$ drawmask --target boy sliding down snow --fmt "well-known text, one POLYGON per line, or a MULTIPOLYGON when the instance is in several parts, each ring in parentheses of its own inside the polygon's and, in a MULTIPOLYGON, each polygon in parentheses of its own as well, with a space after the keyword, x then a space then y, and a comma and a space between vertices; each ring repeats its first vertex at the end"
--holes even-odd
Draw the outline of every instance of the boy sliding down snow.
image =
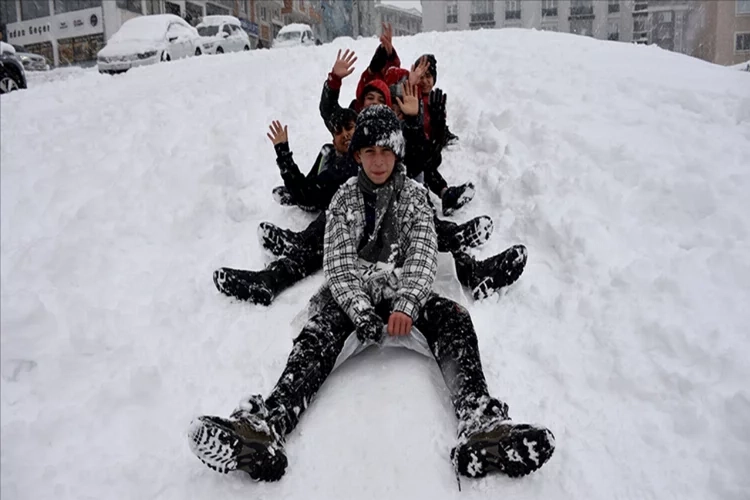
POLYGON ((272 122, 268 136, 274 145, 277 156, 277 163, 285 185, 273 189, 274 198, 283 205, 296 205, 307 211, 316 211, 325 210, 333 195, 340 185, 349 178, 356 175, 358 167, 348 153, 349 143, 354 130, 357 113, 349 109, 342 109, 331 118, 332 143, 324 144, 308 175, 303 176, 295 162, 289 146, 287 127, 282 127, 278 121, 272 122))
POLYGON ((259 395, 250 397, 228 418, 205 416, 197 418, 189 428, 190 449, 208 466, 220 472, 241 470, 258 480, 273 481, 282 478, 287 466, 284 442, 337 363, 347 338, 354 333, 361 344, 382 344, 387 336, 409 336, 413 325, 421 332, 442 372, 458 419, 458 442, 450 454, 457 472, 475 478, 497 470, 515 478, 535 471, 551 457, 555 444, 553 434, 545 428, 511 422, 506 404, 490 396, 481 365, 476 334, 469 313, 457 303, 432 293, 437 263, 437 239, 425 189, 405 175, 405 168, 398 160, 403 154, 403 138, 396 115, 386 106, 374 106, 360 114, 351 147, 362 169, 337 192, 329 207, 326 224, 324 268, 327 283, 311 302, 312 316, 295 340, 285 368, 271 394, 265 400, 259 395))

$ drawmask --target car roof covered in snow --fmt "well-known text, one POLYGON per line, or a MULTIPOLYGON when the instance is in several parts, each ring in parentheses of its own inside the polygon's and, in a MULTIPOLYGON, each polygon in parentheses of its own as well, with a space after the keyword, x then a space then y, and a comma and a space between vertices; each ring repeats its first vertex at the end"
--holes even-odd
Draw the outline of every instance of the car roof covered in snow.
POLYGON ((238 26, 241 26, 239 19, 233 16, 219 15, 204 16, 198 26, 218 26, 224 24, 230 24, 238 26))
POLYGON ((284 26, 280 29, 279 34, 287 33, 292 32, 300 32, 309 30, 312 31, 311 27, 306 24, 295 23, 284 26))
POLYGON ((188 23, 178 16, 171 14, 161 14, 157 15, 149 15, 133 18, 126 21, 112 38, 116 40, 125 39, 129 39, 150 40, 164 34, 170 23, 176 22, 192 29, 188 23))
POLYGON ((16 50, 12 45, 2 41, 0 41, 0 53, 9 53, 14 54, 17 52, 16 50))

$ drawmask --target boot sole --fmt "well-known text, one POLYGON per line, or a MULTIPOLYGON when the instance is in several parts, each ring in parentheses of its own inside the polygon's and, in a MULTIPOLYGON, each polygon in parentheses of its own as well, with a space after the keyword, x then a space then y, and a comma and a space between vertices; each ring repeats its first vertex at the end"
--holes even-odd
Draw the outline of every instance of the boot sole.
POLYGON ((251 288, 249 284, 240 278, 234 275, 236 271, 226 268, 222 268, 213 272, 213 281, 217 290, 223 294, 236 299, 255 304, 266 306, 270 305, 274 298, 273 294, 268 291, 261 288, 255 289, 255 296, 251 296, 251 288), (231 288, 226 285, 231 282, 232 284, 231 288))
POLYGON ((452 458, 461 472, 470 477, 482 477, 491 472, 500 472, 514 478, 523 477, 539 469, 551 458, 555 448, 555 440, 553 435, 548 429, 530 427, 521 431, 517 431, 508 436, 507 431, 502 429, 484 435, 479 439, 470 441, 457 452, 455 448, 452 453, 452 458))
POLYGON ((475 248, 480 246, 487 242, 492 234, 494 229, 494 224, 491 218, 484 216, 480 216, 464 224, 465 227, 454 237, 458 243, 457 251, 464 252, 470 248, 475 248))
MULTIPOLYGON (((513 266, 507 271, 486 277, 473 287, 472 293, 474 300, 481 300, 486 298, 493 294, 502 288, 510 285, 519 279, 525 268, 527 257, 525 246, 522 250, 516 250, 516 255, 513 259, 513 266)), ((500 265, 501 269, 508 267, 510 265, 500 265)), ((503 264, 506 263, 504 259, 503 264)))
POLYGON ((214 421, 207 417, 201 417, 191 423, 188 434, 191 451, 195 454, 198 459, 211 469, 224 474, 238 470, 249 474, 253 479, 265 481, 278 481, 284 474, 287 464, 286 456, 281 452, 269 452, 268 446, 263 442, 251 442, 240 438, 230 429, 218 422, 214 421))

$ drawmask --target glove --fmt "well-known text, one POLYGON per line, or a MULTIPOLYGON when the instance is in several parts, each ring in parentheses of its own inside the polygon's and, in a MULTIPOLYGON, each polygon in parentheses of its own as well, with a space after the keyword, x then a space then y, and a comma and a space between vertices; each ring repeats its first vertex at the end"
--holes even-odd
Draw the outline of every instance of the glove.
POLYGON ((445 141, 446 129, 446 109, 447 95, 441 89, 435 89, 430 92, 428 107, 429 106, 430 117, 432 124, 431 126, 432 132, 431 138, 435 140, 438 144, 443 145, 445 141))
POLYGON ((382 343, 384 337, 383 332, 384 323, 383 322, 379 315, 377 315, 373 309, 367 309, 359 315, 355 324, 356 334, 360 342, 364 345, 372 344, 373 343, 378 344, 382 343))

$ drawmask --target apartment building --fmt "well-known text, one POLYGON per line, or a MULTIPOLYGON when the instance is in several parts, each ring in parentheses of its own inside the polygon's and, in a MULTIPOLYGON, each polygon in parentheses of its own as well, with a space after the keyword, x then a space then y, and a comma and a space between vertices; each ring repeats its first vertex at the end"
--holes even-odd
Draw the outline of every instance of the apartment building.
POLYGON ((731 65, 750 61, 750 0, 707 0, 702 3, 701 16, 696 28, 696 41, 693 55, 702 59, 722 65, 731 65))
POLYGON ((379 0, 375 0, 376 22, 374 33, 379 33, 379 27, 383 22, 392 25, 394 36, 402 36, 413 35, 422 31, 422 12, 412 8, 408 9, 402 8, 392 4, 383 4, 379 0))
POLYGON ((634 0, 424 0, 422 4, 423 31, 442 31, 514 27, 574 33, 601 39, 633 41, 633 11, 635 4, 634 0))

